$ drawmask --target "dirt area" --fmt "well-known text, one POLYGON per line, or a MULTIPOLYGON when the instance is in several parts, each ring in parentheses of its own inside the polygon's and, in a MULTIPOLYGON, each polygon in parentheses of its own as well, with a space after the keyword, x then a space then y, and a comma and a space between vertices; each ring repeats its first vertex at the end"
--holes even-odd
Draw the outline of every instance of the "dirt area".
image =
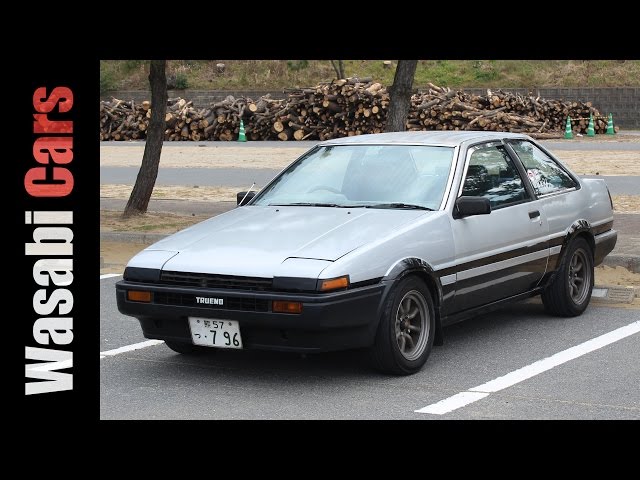
POLYGON ((599 285, 609 285, 632 286, 640 289, 640 274, 631 272, 628 270, 620 266, 612 267, 604 265, 601 265, 595 268, 595 283, 599 285))
MULTIPOLYGON (((191 143, 183 147, 172 145, 162 149, 160 164, 161 168, 235 168, 258 169, 280 169, 286 166, 309 149, 308 148, 284 147, 236 147, 208 145, 196 149, 191 143)), ((121 167, 140 167, 145 144, 121 146, 112 146, 102 143, 100 147, 100 166, 121 167)))
POLYGON ((100 251, 101 263, 100 274, 115 273, 119 274, 123 273, 125 267, 129 260, 136 254, 148 246, 147 244, 133 243, 126 243, 105 241, 100 243, 100 251))
MULTIPOLYGON (((236 168, 259 169, 282 169, 305 152, 308 148, 248 147, 227 147, 207 146, 195 149, 192 145, 183 147, 173 146, 162 149, 161 168, 236 168)), ((575 173, 582 175, 640 175, 640 164, 638 152, 618 151, 556 151, 559 159, 566 163, 575 173)), ((144 145, 118 146, 100 145, 100 166, 121 167, 140 167, 144 145)))
POLYGON ((131 232, 146 233, 169 234, 182 230, 194 224, 210 218, 210 215, 193 215, 189 216, 176 214, 165 212, 148 212, 147 214, 123 219, 121 212, 111 211, 100 211, 100 228, 101 232, 131 232))
MULTIPOLYGON (((236 202, 236 194, 240 191, 246 190, 247 186, 241 187, 226 187, 204 186, 195 187, 193 186, 163 186, 159 185, 154 187, 151 199, 175 199, 191 201, 229 201, 236 202)), ((109 198, 128 199, 133 188, 133 185, 114 184, 104 184, 100 186, 100 198, 109 198)))
MULTIPOLYGON (((100 255, 104 260, 104 266, 100 271, 101 274, 110 273, 122 273, 128 260, 148 245, 135 243, 108 242, 101 242, 100 249, 100 255)), ((612 285, 631 286, 640 288, 640 274, 631 272, 622 267, 611 267, 602 265, 595 268, 595 283, 599 285, 612 285)))
POLYGON ((636 151, 555 151, 555 155, 571 169, 575 173, 579 175, 640 175, 640 154, 636 151))
POLYGON ((613 195, 612 198, 614 206, 614 213, 631 213, 640 214, 640 196, 624 195, 613 195))

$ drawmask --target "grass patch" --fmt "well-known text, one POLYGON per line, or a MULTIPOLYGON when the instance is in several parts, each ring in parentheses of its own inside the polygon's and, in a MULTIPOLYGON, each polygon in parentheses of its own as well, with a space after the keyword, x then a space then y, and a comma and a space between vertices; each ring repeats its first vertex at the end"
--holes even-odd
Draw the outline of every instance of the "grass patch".
MULTIPOLYGON (((428 82, 451 87, 513 87, 640 86, 640 60, 588 60, 441 60, 419 60, 413 85, 417 88, 425 87, 428 82)), ((329 60, 168 60, 167 75, 182 79, 179 88, 208 89, 274 89, 313 86, 320 82, 330 81, 336 76, 329 60), (225 73, 218 73, 216 63, 225 63, 225 73)), ((114 89, 148 89, 148 62, 140 60, 102 60, 100 64, 100 84, 102 92, 114 89)), ((392 68, 384 68, 382 60, 344 60, 346 76, 370 77, 375 81, 388 85, 392 84, 397 60, 392 60, 392 68)))

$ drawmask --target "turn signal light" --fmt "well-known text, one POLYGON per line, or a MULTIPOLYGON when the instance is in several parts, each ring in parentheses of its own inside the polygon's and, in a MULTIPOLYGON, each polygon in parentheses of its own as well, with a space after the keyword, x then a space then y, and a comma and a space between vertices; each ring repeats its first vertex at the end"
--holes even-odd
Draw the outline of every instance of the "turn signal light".
POLYGON ((272 307, 272 311, 277 313, 281 313, 300 314, 302 311, 302 302, 278 301, 273 301, 272 307))
POLYGON ((343 288, 347 288, 349 284, 349 280, 348 276, 337 277, 337 278, 322 280, 320 282, 319 291, 327 291, 339 289, 343 288))
POLYGON ((127 293, 127 297, 129 301, 142 302, 148 303, 151 302, 151 292, 147 291, 139 291, 129 290, 127 293))

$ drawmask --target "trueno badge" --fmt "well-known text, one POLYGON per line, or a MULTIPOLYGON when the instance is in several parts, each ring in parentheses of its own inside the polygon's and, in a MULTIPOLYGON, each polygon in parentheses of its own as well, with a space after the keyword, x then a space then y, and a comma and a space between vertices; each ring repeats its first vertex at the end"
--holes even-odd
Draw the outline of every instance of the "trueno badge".
POLYGON ((196 302, 197 304, 201 304, 216 305, 223 306, 224 300, 223 298, 203 297, 196 296, 196 302))

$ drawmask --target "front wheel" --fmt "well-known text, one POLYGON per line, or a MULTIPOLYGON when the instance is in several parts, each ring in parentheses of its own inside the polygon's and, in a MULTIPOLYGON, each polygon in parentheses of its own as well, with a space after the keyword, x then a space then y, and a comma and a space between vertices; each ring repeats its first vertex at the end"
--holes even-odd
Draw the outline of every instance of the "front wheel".
POLYGON ((393 289, 386 301, 374 344, 371 350, 372 358, 375 366, 383 372, 399 375, 413 374, 421 369, 430 354, 433 345, 435 329, 435 312, 433 300, 429 290, 423 281, 413 275, 401 280, 393 289))
POLYGON ((542 293, 542 300, 546 310, 549 314, 569 317, 581 315, 589 304, 594 283, 594 271, 592 250, 584 238, 578 237, 569 244, 567 253, 553 281, 542 293))

